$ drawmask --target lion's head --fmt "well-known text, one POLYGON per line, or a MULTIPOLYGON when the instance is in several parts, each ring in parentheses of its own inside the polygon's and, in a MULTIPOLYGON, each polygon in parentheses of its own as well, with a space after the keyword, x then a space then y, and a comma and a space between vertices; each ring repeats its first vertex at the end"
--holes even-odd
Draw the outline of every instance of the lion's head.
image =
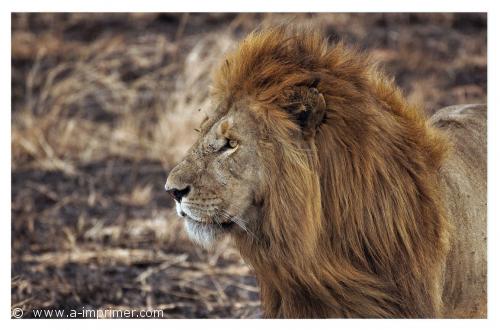
POLYGON ((407 104, 397 87, 366 57, 341 45, 331 47, 316 33, 279 27, 249 35, 233 53, 229 54, 215 73, 212 96, 214 106, 201 126, 200 137, 183 161, 172 170, 165 186, 176 200, 177 211, 185 220, 189 235, 206 246, 223 234, 231 234, 243 256, 254 268, 261 284, 263 307, 266 316, 310 317, 315 316, 409 316, 434 315, 439 308, 436 279, 437 267, 443 260, 446 248, 447 226, 439 200, 436 176, 447 146, 441 136, 429 127, 418 109, 407 104))
POLYGON ((228 105, 221 105, 205 119, 200 128, 200 136, 197 142, 193 145, 185 159, 171 171, 166 184, 166 188, 174 198, 178 215, 184 218, 187 231, 191 238, 205 246, 209 245, 222 234, 243 230, 254 231, 255 223, 260 216, 260 210, 264 194, 263 179, 263 159, 261 155, 259 142, 264 134, 256 119, 248 110, 248 103, 241 101, 228 105))
MULTIPOLYGON (((262 238, 264 211, 266 207, 274 207, 270 203, 271 198, 289 201, 294 198, 279 181, 276 170, 288 170, 281 167, 287 157, 291 156, 284 148, 297 151, 294 155, 297 168, 289 169, 299 175, 309 168, 313 160, 304 150, 311 148, 310 140, 324 116, 325 102, 323 97, 314 86, 304 86, 287 89, 284 99, 275 104, 275 109, 270 109, 270 104, 261 104, 250 96, 234 99, 225 99, 217 104, 216 110, 210 112, 201 125, 199 139, 192 147, 183 161, 174 168, 169 175, 165 188, 174 197, 178 214, 184 218, 187 230, 191 238, 205 246, 209 245, 222 234, 249 235, 249 239, 262 238)), ((316 84, 316 80, 307 83, 316 84)), ((306 186, 301 189, 308 191, 306 186)))

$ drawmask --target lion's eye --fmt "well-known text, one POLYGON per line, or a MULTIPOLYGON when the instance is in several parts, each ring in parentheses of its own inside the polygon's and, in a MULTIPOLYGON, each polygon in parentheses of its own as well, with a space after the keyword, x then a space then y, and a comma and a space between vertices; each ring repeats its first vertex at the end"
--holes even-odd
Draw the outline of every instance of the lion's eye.
POLYGON ((220 151, 224 151, 229 149, 233 149, 237 147, 238 145, 238 141, 231 139, 227 139, 225 144, 220 150, 220 151))

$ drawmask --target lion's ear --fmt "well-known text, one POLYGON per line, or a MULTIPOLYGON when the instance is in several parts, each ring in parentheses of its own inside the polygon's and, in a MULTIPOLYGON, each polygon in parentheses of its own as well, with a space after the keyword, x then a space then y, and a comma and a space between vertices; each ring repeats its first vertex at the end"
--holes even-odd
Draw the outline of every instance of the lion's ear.
POLYGON ((313 84, 313 87, 309 86, 296 86, 284 92, 281 99, 280 106, 294 117, 302 129, 304 136, 314 135, 324 118, 326 113, 326 103, 322 93, 319 92, 316 88, 317 84, 313 84))

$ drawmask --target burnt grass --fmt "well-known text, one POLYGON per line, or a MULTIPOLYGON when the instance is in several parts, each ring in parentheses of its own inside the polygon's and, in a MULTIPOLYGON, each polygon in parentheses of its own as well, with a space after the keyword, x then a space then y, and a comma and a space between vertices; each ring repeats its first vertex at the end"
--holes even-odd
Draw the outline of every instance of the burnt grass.
POLYGON ((163 310, 165 317, 185 317, 202 318, 217 315, 232 317, 237 313, 249 317, 259 315, 256 306, 235 307, 243 310, 237 310, 229 303, 221 303, 218 290, 213 283, 212 275, 228 279, 223 291, 223 295, 259 302, 255 278, 239 270, 245 266, 235 260, 219 260, 213 265, 205 265, 206 259, 198 254, 190 244, 177 244, 164 245, 153 230, 143 231, 140 236, 124 232, 112 239, 113 232, 95 236, 87 235, 97 224, 103 228, 114 226, 126 227, 128 219, 150 219, 163 210, 171 208, 173 203, 166 195, 158 183, 165 181, 166 172, 160 163, 114 158, 83 165, 76 176, 57 171, 23 170, 12 174, 12 234, 14 238, 12 246, 12 292, 13 303, 28 295, 29 300, 24 302, 28 318, 33 308, 60 309, 65 311, 101 308, 145 309, 149 307, 163 310), (157 185, 147 206, 136 206, 112 197, 125 194, 130 187, 148 185, 157 185), (212 268, 229 266, 236 263, 238 274, 218 272, 212 268), (130 250, 139 252, 137 258, 126 256, 117 258, 113 256, 130 250), (84 249, 92 252, 88 259, 77 255, 84 249), (171 262, 178 268, 170 272, 163 271, 171 262), (111 253, 105 256, 99 256, 99 249, 109 249, 111 253), (199 276, 182 278, 184 273, 192 272, 199 276), (74 254, 58 253, 67 250, 69 243, 74 254), (89 201, 88 197, 96 194, 96 202, 89 201), (196 285, 185 284, 189 280, 197 280, 196 285), (251 290, 240 288, 232 284, 248 286, 251 290), (206 295, 198 292, 206 286, 206 295), (25 258, 28 253, 35 258, 25 258))
MULTIPOLYGON (((260 316, 258 286, 252 272, 244 263, 229 242, 223 242, 210 252, 191 244, 183 231, 182 224, 174 214, 172 202, 163 190, 165 179, 177 160, 152 154, 149 143, 134 145, 134 138, 123 138, 131 152, 110 152, 111 148, 84 157, 84 151, 57 146, 51 131, 39 133, 47 138, 44 148, 33 149, 13 133, 11 220, 12 251, 11 298, 12 307, 23 308, 24 317, 33 317, 32 309, 61 309, 67 311, 89 309, 162 309, 164 318, 251 318, 260 316)), ((246 14, 227 13, 223 14, 62 14, 12 14, 12 127, 21 129, 26 122, 20 119, 46 120, 54 101, 43 96, 55 86, 33 80, 33 71, 42 76, 61 63, 71 63, 102 39, 119 37, 138 48, 160 36, 172 47, 157 64, 131 66, 129 62, 104 62, 112 64, 121 86, 133 86, 152 71, 173 66, 164 78, 167 92, 174 85, 186 53, 198 43, 222 31, 236 41, 259 25, 290 18, 292 15, 246 14), (63 49, 63 44, 71 44, 71 48, 63 49)), ((462 103, 486 103, 487 83, 486 40, 487 14, 410 14, 295 14, 297 22, 318 23, 332 43, 340 39, 372 54, 394 78, 410 100, 421 103, 428 114, 444 106, 462 103)), ((67 103, 55 117, 59 125, 71 121, 97 127, 106 127, 102 144, 106 144, 106 136, 122 124, 125 118, 136 118, 139 135, 147 137, 150 144, 166 142, 154 140, 150 130, 158 120, 158 112, 152 110, 159 102, 152 90, 144 88, 130 112, 121 113, 118 105, 106 99, 109 108, 103 107, 100 93, 89 93, 82 103, 67 103)), ((69 69, 60 73, 59 79, 66 79, 74 73, 69 69)), ((61 94, 57 100, 70 100, 71 95, 61 94)), ((77 132, 70 139, 86 139, 77 132)), ((137 55, 149 60, 153 54, 137 55)))

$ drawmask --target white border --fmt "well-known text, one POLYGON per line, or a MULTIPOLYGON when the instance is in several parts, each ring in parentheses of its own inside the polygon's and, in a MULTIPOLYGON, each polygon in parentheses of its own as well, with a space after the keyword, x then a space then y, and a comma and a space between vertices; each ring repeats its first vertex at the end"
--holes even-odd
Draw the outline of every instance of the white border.
POLYGON ((416 12, 422 11, 429 12, 484 12, 491 7, 487 1, 455 0, 453 2, 429 0, 408 0, 404 1, 392 0, 376 1, 368 0, 332 1, 316 0, 298 1, 290 0, 286 1, 254 0, 233 0, 229 1, 219 0, 206 1, 200 0, 166 1, 144 0, 139 1, 133 0, 111 0, 106 2, 97 0, 83 1, 68 0, 64 1, 56 0, 18 0, 10 3, 9 10, 14 11, 56 11, 109 12, 130 12, 134 11, 143 12, 175 11, 204 12, 210 11, 215 12, 298 12, 416 12))
POLYGON ((337 1, 303 0, 293 2, 293 0, 233 0, 229 1, 217 0, 196 1, 186 0, 171 2, 146 0, 134 1, 130 0, 112 1, 87 0, 83 1, 33 0, 16 0, 11 2, 1 1, 1 34, 2 50, 0 60, 3 69, 0 89, 3 106, 0 130, 2 147, 0 155, 2 171, 1 207, 2 215, 0 238, 0 250, 3 267, 0 273, 1 293, 0 316, 6 323, 3 328, 33 328, 46 327, 55 328, 109 326, 135 329, 144 322, 167 329, 189 328, 218 329, 222 328, 253 329, 257 327, 282 327, 291 328, 309 326, 316 328, 346 327, 380 329, 411 329, 451 327, 455 329, 486 328, 499 328, 498 279, 500 279, 498 253, 499 249, 499 203, 495 200, 500 196, 499 185, 499 175, 493 169, 500 169, 498 149, 500 129, 500 116, 498 84, 500 55, 498 33, 500 33, 500 15, 494 1, 468 0, 440 1, 432 0, 407 1, 395 0, 384 1, 362 0, 337 1), (10 129, 11 68, 10 57, 10 12, 22 12, 39 11, 124 12, 137 11, 142 12, 181 11, 200 12, 207 11, 248 12, 388 12, 488 12, 488 92, 488 117, 488 166, 490 170, 488 174, 488 197, 489 202, 488 215, 489 232, 488 289, 488 320, 313 320, 285 320, 281 321, 249 320, 244 321, 228 320, 223 321, 209 320, 172 320, 168 321, 158 320, 115 320, 111 321, 89 320, 82 321, 70 320, 10 320, 10 186, 11 182, 10 129))

